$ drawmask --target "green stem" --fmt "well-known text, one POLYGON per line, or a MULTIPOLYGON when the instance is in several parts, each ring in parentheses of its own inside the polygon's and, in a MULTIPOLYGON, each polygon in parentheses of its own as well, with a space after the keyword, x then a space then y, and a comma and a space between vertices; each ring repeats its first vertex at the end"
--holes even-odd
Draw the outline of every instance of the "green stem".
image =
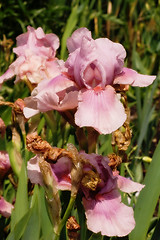
POLYGON ((52 111, 50 111, 45 113, 44 112, 44 116, 46 121, 48 125, 51 130, 53 137, 53 141, 56 146, 57 140, 57 125, 56 120, 52 111))
POLYGON ((60 235, 61 231, 69 216, 74 204, 76 197, 77 196, 71 196, 68 206, 62 219, 60 223, 56 234, 54 240, 59 240, 60 235))
POLYGON ((9 156, 12 169, 15 175, 19 178, 19 176, 20 174, 22 161, 20 153, 14 146, 12 142, 13 141, 11 141, 7 143, 7 149, 9 156))

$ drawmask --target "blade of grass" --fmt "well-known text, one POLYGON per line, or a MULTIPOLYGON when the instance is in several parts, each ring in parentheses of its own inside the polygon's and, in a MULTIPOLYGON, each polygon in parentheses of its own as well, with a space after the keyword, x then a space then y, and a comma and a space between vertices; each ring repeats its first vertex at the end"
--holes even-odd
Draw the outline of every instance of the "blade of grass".
POLYGON ((61 51, 60 55, 63 60, 65 57, 66 47, 66 43, 67 39, 71 34, 75 27, 78 21, 78 6, 76 5, 77 6, 73 7, 72 11, 68 19, 65 29, 64 33, 62 37, 61 44, 61 51))
POLYGON ((26 213, 28 210, 28 182, 26 169, 25 165, 25 161, 23 161, 19 178, 18 187, 16 196, 16 200, 14 210, 12 214, 11 221, 11 231, 19 221, 26 213))
POLYGON ((160 183, 160 173, 159 169, 160 163, 160 141, 159 143, 154 154, 153 159, 148 169, 146 176, 144 180, 145 187, 141 192, 137 201, 137 203, 135 207, 135 216, 136 224, 135 228, 132 232, 129 237, 129 240, 145 240, 149 225, 157 203, 160 192, 159 181, 160 183))

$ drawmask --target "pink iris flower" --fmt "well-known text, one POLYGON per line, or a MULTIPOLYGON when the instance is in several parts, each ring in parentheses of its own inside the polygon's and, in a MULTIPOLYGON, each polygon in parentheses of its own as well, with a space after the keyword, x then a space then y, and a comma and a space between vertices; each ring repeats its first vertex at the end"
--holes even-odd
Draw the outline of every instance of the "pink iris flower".
POLYGON ((59 40, 57 36, 53 33, 45 34, 41 28, 34 29, 33 27, 27 26, 27 32, 18 36, 17 39, 17 47, 12 50, 18 56, 16 60, 10 65, 8 70, 0 77, 0 83, 1 85, 4 81, 13 77, 16 75, 16 79, 15 82, 25 79, 27 79, 32 83, 36 84, 45 79, 51 79, 56 76, 60 74, 62 69, 65 69, 63 61, 60 61, 55 58, 56 51, 59 46, 59 40))
POLYGON ((150 85, 154 80, 156 76, 151 76, 139 74, 134 70, 123 67, 126 54, 124 47, 120 43, 115 43, 106 38, 92 39, 90 30, 84 28, 80 28, 73 33, 71 37, 67 41, 67 46, 70 54, 65 64, 68 72, 50 80, 47 83, 41 82, 33 93, 29 101, 26 101, 26 108, 24 108, 24 115, 28 118, 39 112, 44 112, 53 109, 60 111, 76 108, 77 110, 75 114, 75 122, 77 126, 82 127, 86 126, 88 127, 92 127, 100 133, 103 134, 109 134, 122 126, 126 119, 126 116, 124 108, 114 88, 114 85, 119 84, 143 87, 150 85), (59 98, 59 92, 65 92, 65 94, 59 98), (71 93, 74 85, 74 94, 71 93), (68 88, 68 84, 73 86, 68 88), (65 90, 65 85, 67 86, 65 90))
POLYGON ((8 216, 9 218, 14 207, 11 203, 7 202, 1 195, 0 198, 0 214, 3 216, 8 218, 8 216))
MULTIPOLYGON (((101 232, 102 235, 113 236, 123 236, 127 235, 132 231, 135 226, 134 213, 132 207, 127 206, 121 202, 121 196, 120 191, 128 193, 139 191, 144 187, 144 185, 131 181, 131 180, 121 176, 120 177, 117 171, 113 173, 111 169, 108 165, 109 161, 107 157, 105 157, 95 154, 79 153, 90 162, 89 164, 85 164, 83 169, 84 173, 91 170, 92 166, 96 169, 100 177, 100 181, 97 186, 95 192, 81 184, 81 193, 83 193, 83 199, 82 197, 83 204, 85 211, 88 229, 96 233, 101 232)), ((57 183, 58 188, 62 190, 71 190, 71 162, 67 157, 63 157, 58 160, 56 164, 51 164, 53 175, 57 183)), ((43 185, 42 178, 38 163, 38 156, 36 156, 28 162, 28 176, 32 183, 40 184, 43 185)))
POLYGON ((32 97, 25 98, 25 103, 26 107, 24 107, 23 111, 26 118, 29 118, 40 112, 46 112, 54 109, 59 111, 63 111, 76 108, 78 104, 78 90, 76 84, 64 74, 62 74, 54 78, 49 81, 45 80, 38 84, 38 86, 32 91, 31 96, 32 97))
POLYGON ((126 119, 124 108, 117 95, 114 88, 114 84, 128 84, 134 86, 144 87, 150 85, 154 80, 156 76, 150 76, 139 74, 134 70, 123 67, 126 54, 124 47, 120 43, 115 43, 106 38, 92 39, 91 32, 85 28, 80 28, 74 32, 67 42, 67 46, 70 54, 65 64, 68 69, 68 72, 79 87, 78 104, 78 108, 75 117, 75 123, 80 127, 87 126, 92 127, 102 134, 107 134, 112 132, 119 128, 123 124, 126 119))
POLYGON ((5 176, 11 169, 11 167, 8 153, 5 151, 0 151, 0 180, 2 180, 5 176))

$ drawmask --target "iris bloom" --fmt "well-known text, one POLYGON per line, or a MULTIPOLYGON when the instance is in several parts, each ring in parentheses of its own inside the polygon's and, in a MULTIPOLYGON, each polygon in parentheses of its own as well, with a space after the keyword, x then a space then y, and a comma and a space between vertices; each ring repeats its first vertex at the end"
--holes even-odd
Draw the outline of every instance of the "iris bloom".
POLYGON ((12 50, 17 55, 17 59, 10 65, 8 70, 0 77, 0 85, 4 81, 13 77, 16 75, 16 79, 15 82, 25 79, 29 80, 32 83, 36 84, 45 79, 50 79, 60 74, 61 73, 61 69, 65 69, 63 61, 60 61, 55 58, 57 48, 59 47, 59 40, 57 36, 53 33, 45 34, 41 28, 34 29, 33 27, 27 26, 27 32, 18 36, 17 39, 17 47, 12 50))
MULTIPOLYGON (((85 211, 87 221, 87 225, 88 229, 96 233, 101 232, 102 235, 113 236, 123 236, 127 235, 132 231, 135 226, 134 216, 133 209, 127 206, 121 202, 121 196, 120 191, 128 193, 139 191, 144 187, 144 185, 137 183, 125 178, 126 177, 119 176, 118 172, 113 173, 111 169, 108 165, 109 161, 107 157, 103 157, 99 155, 93 154, 88 154, 84 153, 80 153, 83 158, 87 159, 88 163, 84 164, 83 170, 84 178, 87 173, 88 177, 91 171, 96 169, 99 179, 94 189, 87 187, 87 180, 85 184, 81 183, 80 189, 81 189, 83 204, 85 211)), ((56 164, 51 164, 52 169, 55 180, 56 179, 58 188, 62 190, 71 190, 71 163, 69 158, 64 157, 59 159, 56 164)), ((41 172, 38 163, 38 156, 36 156, 28 162, 28 175, 32 183, 40 184, 43 185, 41 172)), ((89 183, 88 186, 92 186, 89 183)))
POLYGON ((0 151, 0 180, 2 180, 5 176, 11 169, 11 167, 8 153, 5 151, 0 151))
POLYGON ((65 64, 68 71, 66 75, 62 74, 45 83, 41 82, 32 94, 30 100, 26 102, 26 108, 24 108, 24 113, 27 118, 32 116, 39 111, 44 112, 53 109, 60 111, 64 111, 68 109, 76 108, 75 119, 75 123, 80 127, 92 127, 100 133, 105 134, 109 134, 122 126, 126 119, 126 116, 124 108, 119 98, 116 93, 114 86, 118 84, 144 87, 150 85, 154 80, 156 76, 151 76, 139 74, 135 71, 124 67, 124 60, 126 56, 126 52, 124 48, 121 44, 113 42, 106 38, 92 39, 91 32, 85 28, 80 28, 73 33, 71 37, 67 41, 67 45, 69 52, 69 56, 65 64), (74 90, 74 94, 70 93, 74 90), (66 98, 67 100, 67 106, 66 103, 66 98))
POLYGON ((13 209, 14 208, 12 204, 8 202, 1 196, 0 197, 0 214, 5 217, 10 217, 11 213, 13 209))

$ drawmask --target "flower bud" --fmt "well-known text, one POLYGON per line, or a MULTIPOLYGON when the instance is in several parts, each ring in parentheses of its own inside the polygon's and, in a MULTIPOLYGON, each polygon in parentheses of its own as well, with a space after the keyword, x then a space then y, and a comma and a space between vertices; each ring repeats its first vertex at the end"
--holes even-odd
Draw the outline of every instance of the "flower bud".
POLYGON ((55 233, 57 233, 58 228, 60 221, 61 208, 61 204, 58 191, 56 179, 55 181, 50 164, 43 159, 43 157, 41 157, 39 161, 39 164, 40 170, 42 174, 45 191, 48 204, 48 209, 51 220, 53 224, 55 233))

